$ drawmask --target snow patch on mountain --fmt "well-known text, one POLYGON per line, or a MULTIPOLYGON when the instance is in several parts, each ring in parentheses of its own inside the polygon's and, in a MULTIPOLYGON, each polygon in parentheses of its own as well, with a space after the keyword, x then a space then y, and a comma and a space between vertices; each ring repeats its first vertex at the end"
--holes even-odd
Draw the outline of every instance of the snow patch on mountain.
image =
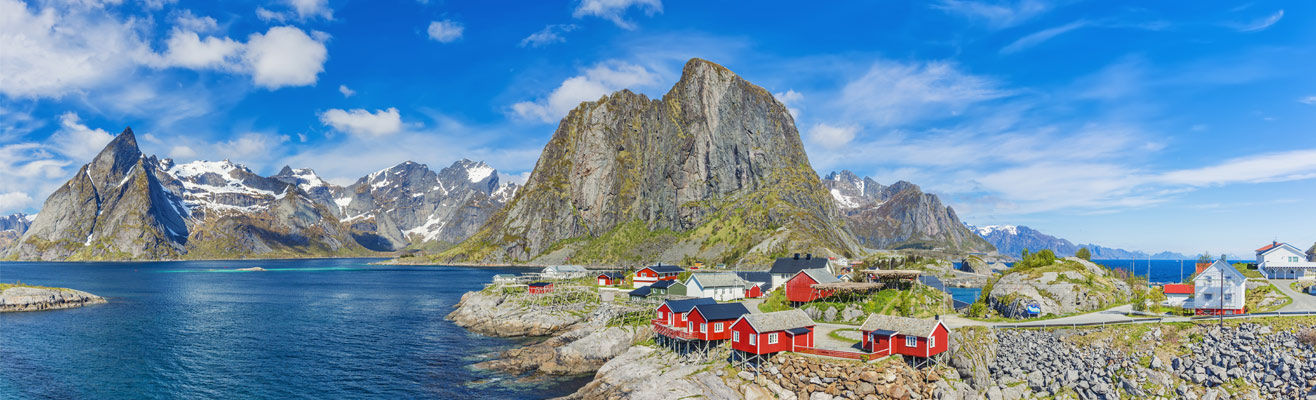
POLYGON ((482 162, 467 169, 468 180, 473 183, 479 182, 487 178, 495 172, 494 168, 490 167, 482 162))
POLYGON ((990 225, 979 227, 974 227, 970 225, 966 225, 968 226, 981 236, 985 236, 997 231, 1005 232, 1011 235, 1019 235, 1018 227, 1013 225, 990 225))

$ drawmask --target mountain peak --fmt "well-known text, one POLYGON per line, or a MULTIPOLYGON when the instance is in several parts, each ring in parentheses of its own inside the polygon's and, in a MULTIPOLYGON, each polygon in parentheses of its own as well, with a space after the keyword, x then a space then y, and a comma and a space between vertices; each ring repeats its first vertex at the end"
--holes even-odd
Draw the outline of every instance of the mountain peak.
POLYGON ((288 165, 284 165, 280 171, 277 175, 280 176, 290 176, 294 174, 294 173, 293 169, 288 165))

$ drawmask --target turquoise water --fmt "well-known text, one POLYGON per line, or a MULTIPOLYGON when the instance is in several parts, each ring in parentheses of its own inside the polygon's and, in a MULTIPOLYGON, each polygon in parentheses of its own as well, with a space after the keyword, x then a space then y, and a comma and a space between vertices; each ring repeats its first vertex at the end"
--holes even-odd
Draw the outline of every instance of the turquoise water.
POLYGON ((517 378, 468 367, 522 341, 476 336, 444 319, 465 292, 478 289, 496 273, 516 273, 513 269, 411 266, 371 266, 367 259, 331 259, 323 260, 232 261, 132 263, 0 263, 0 281, 75 288, 106 297, 110 303, 67 310, 0 314, 0 398, 118 399, 239 398, 545 398, 568 394, 589 381, 589 376, 544 382, 519 383, 517 378), (233 269, 260 266, 268 271, 242 272, 233 269))

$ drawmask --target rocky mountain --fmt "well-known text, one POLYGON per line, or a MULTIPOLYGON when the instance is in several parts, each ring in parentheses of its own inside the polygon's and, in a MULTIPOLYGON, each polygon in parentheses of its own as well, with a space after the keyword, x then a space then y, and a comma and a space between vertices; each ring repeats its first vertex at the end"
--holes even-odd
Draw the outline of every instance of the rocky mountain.
POLYGON ((1316 243, 1314 243, 1306 252, 1309 261, 1316 262, 1316 243))
POLYGON ((938 248, 960 251, 992 251, 994 247, 964 226, 951 207, 943 205, 936 195, 922 192, 918 186, 908 182, 900 181, 886 187, 868 177, 860 178, 849 170, 829 173, 822 181, 842 213, 851 231, 863 246, 877 249, 938 248))
POLYGON ((265 177, 231 161, 199 161, 181 164, 142 155, 130 128, 116 137, 102 152, 50 198, 25 233, 4 254, 9 258, 47 260, 103 260, 330 256, 365 255, 402 249, 407 246, 448 246, 468 236, 515 193, 517 185, 499 185, 496 171, 482 163, 463 160, 437 174, 421 164, 409 162, 366 176, 347 188, 326 182, 309 169, 284 168, 276 175, 265 177))
POLYGON ((579 105, 560 122, 523 189, 471 238, 456 247, 428 258, 442 262, 553 262, 631 264, 692 260, 766 266, 770 258, 792 252, 809 252, 819 255, 854 256, 860 247, 839 223, 839 213, 810 165, 790 113, 766 90, 747 82, 724 67, 698 58, 686 63, 679 81, 659 100, 624 90, 579 105))
POLYGON ((17 243, 22 234, 26 232, 32 221, 35 219, 36 215, 29 215, 21 213, 16 213, 6 216, 0 216, 0 254, 2 254, 8 249, 17 243))
POLYGON ((1156 259, 1175 260, 1190 259, 1182 254, 1171 252, 1161 252, 1151 255, 1141 251, 1130 251, 1122 249, 1105 247, 1093 244, 1075 244, 1068 240, 1045 234, 1025 226, 1003 225, 994 225, 978 227, 966 225, 970 230, 975 232, 997 248, 1001 255, 1019 256, 1024 249, 1034 252, 1044 249, 1050 249, 1059 256, 1072 256, 1081 248, 1086 247, 1092 252, 1092 259, 1145 259, 1149 258, 1156 259))

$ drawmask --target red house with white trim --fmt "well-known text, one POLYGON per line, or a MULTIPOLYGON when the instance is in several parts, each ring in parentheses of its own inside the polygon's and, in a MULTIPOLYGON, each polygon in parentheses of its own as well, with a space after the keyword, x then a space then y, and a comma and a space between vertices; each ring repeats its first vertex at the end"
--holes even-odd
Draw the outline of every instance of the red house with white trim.
POLYGON ((598 281, 598 285, 603 286, 610 286, 619 284, 624 281, 624 277, 621 273, 613 272, 605 272, 595 276, 598 281))
POLYGON ((533 294, 543 294, 550 293, 554 291, 554 285, 549 282, 536 282, 528 284, 527 289, 528 293, 533 294))
POLYGON ((686 316, 693 334, 697 339, 707 341, 726 340, 732 337, 731 326, 742 316, 751 313, 742 303, 724 303, 722 304, 704 304, 696 305, 686 316))
POLYGON ((763 291, 761 285, 753 282, 745 288, 745 298, 757 298, 763 296, 763 291))
POLYGON ((649 266, 639 270, 634 274, 633 281, 633 287, 636 288, 647 286, 660 280, 676 280, 683 271, 683 269, 677 266, 659 264, 655 266, 649 266))
POLYGON ((758 314, 747 314, 740 317, 732 326, 732 349, 756 355, 770 354, 785 351, 794 351, 800 348, 810 348, 814 346, 813 335, 815 324, 809 316, 800 309, 758 314))
POLYGON ((934 356, 946 351, 949 343, 949 330, 941 321, 875 314, 871 314, 860 328, 863 333, 861 347, 879 356, 900 355, 925 358, 934 356))
POLYGON ((785 283, 785 293, 788 300, 794 302, 808 302, 831 296, 835 291, 814 289, 812 285, 823 283, 835 283, 840 281, 825 269, 807 269, 802 270, 797 273, 785 283))
POLYGON ((695 299, 673 300, 668 300, 656 308, 656 314, 653 323, 682 328, 689 328, 687 315, 695 306, 709 304, 718 304, 712 298, 696 298, 695 299))

